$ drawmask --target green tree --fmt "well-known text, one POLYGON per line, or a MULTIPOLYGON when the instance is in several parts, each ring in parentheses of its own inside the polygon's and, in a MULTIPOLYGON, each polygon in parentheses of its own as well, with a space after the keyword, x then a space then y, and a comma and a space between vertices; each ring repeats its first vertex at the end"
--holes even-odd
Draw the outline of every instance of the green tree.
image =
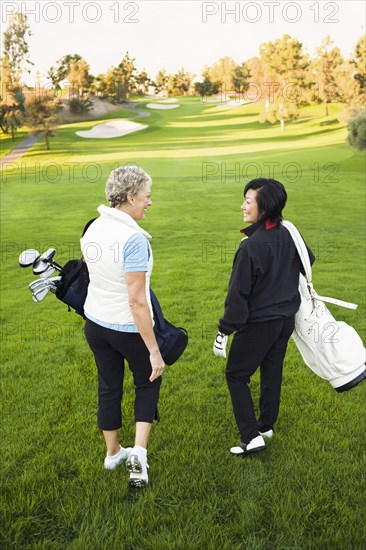
POLYGON ((237 65, 233 73, 232 79, 232 83, 235 91, 241 93, 247 90, 250 82, 251 74, 249 67, 245 61, 241 65, 237 65))
POLYGON ((356 105, 364 105, 365 100, 366 88, 366 34, 359 39, 356 45, 354 53, 351 59, 351 62, 354 66, 355 70, 354 79, 356 83, 356 87, 355 94, 352 102, 356 105))
POLYGON ((177 73, 173 75, 169 75, 167 85, 167 89, 168 95, 173 96, 185 95, 191 90, 192 84, 193 76, 182 67, 177 73))
POLYGON ((7 30, 3 33, 3 55, 1 59, 1 67, 0 116, 0 127, 3 132, 8 134, 10 130, 14 142, 17 129, 23 125, 24 113, 24 97, 21 86, 21 76, 26 67, 33 64, 29 58, 29 46, 27 40, 31 34, 29 28, 26 16, 21 13, 16 13, 11 16, 7 30))
POLYGON ((1 57, 1 63, 0 78, 1 82, 0 103, 0 127, 3 133, 8 135, 10 131, 14 142, 17 129, 23 125, 24 119, 24 96, 20 87, 16 87, 11 84, 12 80, 11 75, 11 69, 9 65, 9 61, 7 57, 1 57))
POLYGON ((40 96, 39 94, 31 99, 26 104, 26 124, 30 129, 32 135, 39 135, 45 138, 46 148, 50 150, 50 144, 49 139, 55 136, 60 120, 59 116, 60 106, 60 102, 54 98, 45 94, 40 96))
POLYGON ((47 74, 55 88, 58 89, 60 88, 60 83, 65 80, 66 80, 70 72, 70 68, 72 63, 82 61, 83 58, 78 54, 67 54, 60 59, 56 62, 56 66, 52 66, 49 70, 47 74))
POLYGON ((201 97, 210 96, 214 95, 218 93, 220 89, 220 87, 218 83, 212 83, 209 78, 210 77, 206 77, 203 81, 204 82, 195 82, 194 86, 196 93, 198 93, 201 97))
POLYGON ((207 96, 211 96, 217 94, 220 90, 220 84, 217 82, 212 82, 210 78, 210 67, 205 66, 202 72, 202 76, 203 80, 202 82, 195 82, 194 86, 195 92, 199 94, 202 97, 207 96))
POLYGON ((0 103, 0 126, 3 132, 6 134, 10 131, 7 123, 7 113, 10 107, 14 106, 16 102, 15 97, 11 83, 11 71, 8 58, 4 56, 1 58, 0 77, 1 82, 0 103))
POLYGON ((302 45, 297 39, 292 39, 289 35, 285 34, 283 38, 261 44, 259 49, 265 77, 265 81, 263 87, 265 99, 265 105, 261 115, 261 121, 267 120, 271 122, 280 121, 281 131, 285 131, 285 120, 299 117, 299 108, 302 97, 302 90, 304 86, 305 74, 305 70, 308 65, 308 58, 303 54, 302 45))
POLYGON ((27 40, 31 35, 29 24, 28 24, 26 15, 18 12, 10 16, 9 24, 7 29, 3 35, 3 57, 7 59, 10 69, 10 87, 18 87, 20 84, 20 80, 23 70, 29 65, 33 65, 29 58, 29 46, 27 40))
POLYGON ((333 41, 328 34, 323 40, 321 46, 317 48, 315 57, 310 64, 310 68, 315 84, 315 99, 319 101, 323 101, 325 108, 325 115, 328 116, 329 112, 328 106, 330 102, 340 100, 342 95, 338 82, 338 77, 340 69, 344 61, 338 47, 333 47, 333 41))
POLYGON ((136 84, 135 77, 136 69, 134 63, 134 59, 130 58, 127 52, 119 65, 115 67, 110 68, 105 75, 99 75, 97 78, 97 86, 96 88, 97 92, 101 97, 108 98, 114 103, 122 103, 128 100, 129 94, 134 91, 136 84))
POLYGON ((152 82, 149 77, 145 69, 144 69, 136 75, 135 80, 135 89, 138 94, 146 94, 148 91, 149 86, 153 83, 152 82))

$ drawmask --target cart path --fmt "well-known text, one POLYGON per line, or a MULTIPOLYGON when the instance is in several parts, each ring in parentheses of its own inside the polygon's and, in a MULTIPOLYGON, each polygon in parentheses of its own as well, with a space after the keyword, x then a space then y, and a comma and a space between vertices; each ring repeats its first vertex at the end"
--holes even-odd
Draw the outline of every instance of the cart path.
POLYGON ((7 165, 15 162, 31 149, 31 147, 35 144, 40 140, 40 136, 29 136, 24 139, 21 143, 16 146, 8 153, 3 156, 0 160, 0 169, 7 165))
MULTIPOLYGON (((32 146, 40 140, 40 136, 29 136, 16 146, 8 153, 3 156, 0 160, 0 168, 2 168, 9 164, 12 164, 20 158, 30 150, 32 146)), ((130 118, 140 118, 147 117, 151 115, 149 112, 137 109, 135 107, 139 103, 133 103, 129 109, 136 115, 130 118)))
POLYGON ((126 108, 137 114, 133 117, 128 117, 131 118, 140 118, 147 117, 151 115, 151 113, 140 109, 138 109, 137 110, 136 105, 140 104, 137 102, 136 102, 129 104, 132 106, 129 106, 126 108))

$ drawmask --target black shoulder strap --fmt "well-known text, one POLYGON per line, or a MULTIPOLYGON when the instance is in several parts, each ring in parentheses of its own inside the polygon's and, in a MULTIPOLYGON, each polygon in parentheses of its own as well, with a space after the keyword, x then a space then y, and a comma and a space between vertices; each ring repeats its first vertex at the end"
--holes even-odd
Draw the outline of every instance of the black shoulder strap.
POLYGON ((155 294, 151 288, 150 289, 150 293, 151 303, 152 305, 156 329, 160 332, 160 331, 164 330, 165 326, 165 323, 161 307, 157 298, 155 294))
POLYGON ((89 227, 97 218, 92 218, 94 219, 89 220, 85 226, 82 233, 82 235, 83 237, 89 227))

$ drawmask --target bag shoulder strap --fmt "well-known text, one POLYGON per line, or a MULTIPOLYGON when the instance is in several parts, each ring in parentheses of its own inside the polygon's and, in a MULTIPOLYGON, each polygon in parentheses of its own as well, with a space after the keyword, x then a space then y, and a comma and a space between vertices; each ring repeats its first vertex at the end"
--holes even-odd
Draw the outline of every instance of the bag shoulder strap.
POLYGON ((296 247, 305 272, 306 278, 308 283, 312 283, 312 270, 309 255, 304 241, 300 233, 293 223, 285 220, 281 223, 289 232, 293 240, 296 247))
POLYGON ((329 303, 350 309, 357 309, 357 304, 352 303, 328 297, 319 296, 313 287, 312 282, 312 271, 308 252, 304 241, 301 235, 295 226, 295 225, 288 221, 284 220, 282 223, 290 233, 298 252, 305 271, 309 291, 313 299, 320 301, 329 303))
POLYGON ((150 289, 150 297, 153 311, 156 328, 158 332, 164 330, 165 326, 165 322, 160 304, 155 294, 152 289, 151 287, 150 289))

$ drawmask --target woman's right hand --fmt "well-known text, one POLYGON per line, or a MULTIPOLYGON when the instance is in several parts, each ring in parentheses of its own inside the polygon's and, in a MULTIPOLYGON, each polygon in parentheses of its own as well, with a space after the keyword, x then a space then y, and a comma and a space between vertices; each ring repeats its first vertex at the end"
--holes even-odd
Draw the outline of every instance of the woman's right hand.
POLYGON ((159 350, 156 350, 150 354, 150 361, 152 369, 151 377, 148 379, 152 382, 160 376, 161 376, 165 366, 163 359, 159 350))

